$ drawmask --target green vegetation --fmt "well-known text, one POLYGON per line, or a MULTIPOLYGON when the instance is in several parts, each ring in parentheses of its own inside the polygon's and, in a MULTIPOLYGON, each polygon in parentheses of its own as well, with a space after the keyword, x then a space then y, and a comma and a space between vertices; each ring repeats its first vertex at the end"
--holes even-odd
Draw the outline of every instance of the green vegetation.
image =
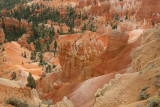
POLYGON ((105 95, 104 94, 104 92, 101 92, 101 96, 105 95))
POLYGON ((15 80, 17 76, 16 77, 16 72, 13 72, 11 76, 12 77, 11 80, 15 80))
POLYGON ((117 23, 115 23, 112 28, 113 29, 117 29, 117 23))
POLYGON ((149 93, 148 95, 145 91, 149 88, 151 87, 147 86, 143 88, 140 93, 139 100, 144 100, 148 98, 149 98, 149 93))
POLYGON ((46 28, 44 24, 43 24, 39 26, 34 26, 33 24, 32 30, 34 33, 35 34, 31 35, 27 42, 30 44, 32 42, 33 42, 35 46, 35 50, 36 52, 40 51, 44 51, 45 48, 47 52, 48 50, 49 52, 49 45, 53 42, 55 34, 54 27, 52 26, 48 28, 47 26, 46 28), (45 43, 43 44, 40 43, 41 38, 42 39, 44 39, 45 43))
POLYGON ((53 65, 52 69, 53 67, 53 69, 56 68, 56 65, 53 65))
POLYGON ((88 29, 91 31, 96 32, 97 29, 95 25, 91 24, 90 28, 88 29))
POLYGON ((82 29, 82 33, 83 32, 87 29, 87 27, 86 23, 85 23, 82 29))
POLYGON ((23 55, 26 59, 27 57, 26 52, 25 51, 23 55))
POLYGON ((52 70, 51 65, 49 65, 46 67, 46 71, 44 72, 49 73, 53 72, 50 70, 52 70))
MULTIPOLYGON (((24 27, 20 28, 21 27, 17 28, 15 26, 11 26, 12 30, 9 31, 5 30, 5 28, 3 28, 4 30, 5 36, 5 42, 15 41, 19 40, 17 39, 19 38, 23 35, 22 34, 26 33, 26 29, 24 27)), ((2 27, 3 27, 3 26, 2 25, 2 27)))
POLYGON ((3 9, 8 9, 9 10, 15 7, 15 5, 19 4, 23 4, 28 2, 29 1, 33 1, 31 0, 1 0, 0 3, 0 11, 3 9))
POLYGON ((55 52, 54 50, 55 54, 57 50, 57 41, 55 40, 54 44, 55 52))
POLYGON ((155 24, 155 21, 152 21, 152 25, 154 28, 155 24))
POLYGON ((128 18, 128 16, 126 14, 125 20, 129 19, 128 18))
POLYGON ((43 58, 43 54, 41 53, 40 52, 38 56, 39 56, 40 61, 39 65, 42 66, 43 66, 44 63, 43 58))
POLYGON ((4 46, 2 49, 2 52, 6 51, 5 50, 4 46))
POLYGON ((29 73, 29 76, 27 78, 28 84, 26 86, 31 88, 35 88, 36 87, 36 83, 34 79, 35 78, 33 78, 31 73, 29 73))
POLYGON ((29 107, 29 106, 26 101, 22 101, 13 97, 12 97, 8 99, 7 98, 6 103, 16 107, 29 107))
POLYGON ((160 97, 159 96, 155 96, 155 97, 148 100, 147 101, 147 107, 159 107, 160 105, 160 97))
POLYGON ((31 57, 30 58, 31 60, 35 60, 36 58, 36 51, 32 51, 34 52, 31 52, 31 57))

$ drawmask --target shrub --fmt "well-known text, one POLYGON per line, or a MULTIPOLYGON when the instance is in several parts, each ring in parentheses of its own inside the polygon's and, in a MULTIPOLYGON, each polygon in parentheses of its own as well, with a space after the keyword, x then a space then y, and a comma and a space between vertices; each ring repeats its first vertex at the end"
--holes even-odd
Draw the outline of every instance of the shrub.
POLYGON ((27 56, 25 51, 24 54, 25 59, 27 56))
POLYGON ((54 43, 55 53, 56 53, 57 46, 57 42, 56 39, 54 43))
POLYGON ((152 21, 152 25, 154 28, 155 24, 155 21, 152 21))
POLYGON ((16 78, 16 72, 13 72, 11 76, 12 77, 11 80, 15 80, 16 78))
POLYGON ((160 105, 160 97, 159 96, 155 96, 154 98, 148 100, 147 103, 147 107, 159 107, 160 105))
POLYGON ((52 69, 53 67, 53 69, 56 68, 56 65, 53 65, 52 69))
POLYGON ((29 107, 26 101, 22 101, 13 97, 12 97, 8 99, 7 98, 6 103, 12 105, 16 107, 29 107))
POLYGON ((105 95, 104 94, 104 92, 101 92, 101 96, 105 95))
POLYGON ((149 88, 151 87, 149 86, 147 86, 143 88, 142 91, 144 91, 148 89, 149 88))
POLYGON ((113 24, 115 25, 111 28, 113 29, 117 29, 117 24, 113 24))
POLYGON ((144 100, 148 98, 149 98, 149 94, 148 94, 143 91, 140 93, 139 101, 140 100, 144 100))
POLYGON ((140 93, 139 100, 144 100, 148 98, 149 98, 149 93, 148 95, 145 91, 150 87, 148 86, 146 86, 146 87, 142 89, 140 93))
POLYGON ((6 50, 5 49, 3 46, 2 51, 2 52, 6 50))
POLYGON ((36 51, 32 51, 34 52, 31 52, 31 56, 30 59, 32 60, 36 59, 36 51))
POLYGON ((49 65, 46 67, 46 71, 44 72, 48 73, 51 73, 51 65, 49 65))

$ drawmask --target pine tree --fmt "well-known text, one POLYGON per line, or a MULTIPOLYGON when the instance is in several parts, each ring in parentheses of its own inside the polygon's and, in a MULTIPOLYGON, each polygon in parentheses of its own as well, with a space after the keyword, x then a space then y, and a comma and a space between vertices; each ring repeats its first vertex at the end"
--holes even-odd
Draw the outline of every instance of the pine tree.
POLYGON ((43 54, 41 52, 39 55, 40 61, 39 65, 43 65, 43 54))
POLYGON ((57 42, 56 39, 54 43, 55 53, 56 53, 57 46, 57 42))
POLYGON ((36 83, 34 79, 35 78, 33 78, 31 73, 29 73, 29 76, 27 78, 28 84, 26 86, 31 88, 35 88, 36 87, 36 83))
POLYGON ((12 77, 11 80, 15 80, 16 78, 16 72, 13 72, 11 76, 12 77))

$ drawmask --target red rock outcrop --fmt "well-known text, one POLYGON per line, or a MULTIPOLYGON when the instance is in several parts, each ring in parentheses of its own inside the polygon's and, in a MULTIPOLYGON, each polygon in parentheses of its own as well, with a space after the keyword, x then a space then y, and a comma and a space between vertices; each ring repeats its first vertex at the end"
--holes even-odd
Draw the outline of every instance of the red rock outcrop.
POLYGON ((5 37, 5 36, 4 32, 2 28, 0 28, 0 43, 4 43, 5 37))
POLYGON ((19 21, 16 19, 7 17, 3 19, 3 22, 5 30, 9 31, 12 30, 14 29, 10 29, 14 26, 17 28, 19 28, 19 21))
POLYGON ((23 34, 21 38, 18 39, 17 44, 18 42, 21 46, 25 47, 30 50, 33 51, 35 50, 35 47, 33 43, 28 44, 27 42, 28 38, 29 40, 30 34, 23 34))
POLYGON ((81 72, 84 68, 95 64, 100 61, 99 60, 98 57, 101 52, 103 52, 104 47, 102 42, 100 41, 99 40, 96 44, 96 41, 85 41, 77 47, 76 44, 73 44, 72 46, 71 42, 68 42, 61 44, 59 51, 59 59, 60 63, 62 66, 63 72, 64 70, 63 74, 68 78, 74 77, 76 80, 77 76, 80 76, 82 72, 81 72))
POLYGON ((0 21, 0 26, 3 22, 5 30, 9 30, 7 31, 13 30, 13 26, 17 27, 15 28, 20 28, 24 27, 25 28, 27 32, 31 32, 30 31, 32 27, 32 23, 29 23, 25 20, 18 21, 18 20, 13 18, 6 17, 2 19, 4 20, 2 21, 4 22, 0 21))

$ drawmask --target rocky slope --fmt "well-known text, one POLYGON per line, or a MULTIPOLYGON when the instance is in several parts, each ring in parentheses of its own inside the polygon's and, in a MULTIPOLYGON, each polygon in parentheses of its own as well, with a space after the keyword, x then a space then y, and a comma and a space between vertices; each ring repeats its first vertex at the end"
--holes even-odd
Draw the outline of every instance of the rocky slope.
POLYGON ((159 79, 158 74, 159 76, 159 63, 158 59, 159 59, 158 55, 159 43, 159 39, 158 35, 160 34, 159 29, 160 28, 153 28, 155 29, 150 29, 145 32, 142 36, 142 39, 141 46, 133 50, 132 54, 131 54, 133 61, 132 65, 135 72, 135 73, 124 74, 119 76, 112 80, 101 89, 96 92, 95 97, 96 98, 94 106, 97 107, 130 107, 143 106, 147 106, 147 97, 146 99, 141 101, 140 98, 142 97, 140 91, 146 87, 148 87, 145 92, 150 95, 149 96, 149 100, 150 99, 154 98, 154 96, 159 96, 158 92, 159 94, 158 88, 156 84, 158 83, 159 79))
POLYGON ((16 72, 17 78, 16 80, 19 81, 26 83, 27 82, 27 78, 30 71, 34 76, 36 80, 37 79, 38 79, 42 73, 42 67, 40 67, 39 68, 38 63, 32 63, 32 61, 30 59, 30 55, 31 55, 29 50, 25 48, 22 48, 21 45, 20 45, 16 42, 9 42, 11 43, 6 43, 2 45, 1 46, 0 55, 1 53, 0 60, 1 60, 0 67, 1 65, 0 69, 1 73, 0 71, 0 76, 3 77, 10 79, 11 79, 11 76, 13 72, 16 72), (24 54, 26 54, 26 58, 25 59, 24 54))

